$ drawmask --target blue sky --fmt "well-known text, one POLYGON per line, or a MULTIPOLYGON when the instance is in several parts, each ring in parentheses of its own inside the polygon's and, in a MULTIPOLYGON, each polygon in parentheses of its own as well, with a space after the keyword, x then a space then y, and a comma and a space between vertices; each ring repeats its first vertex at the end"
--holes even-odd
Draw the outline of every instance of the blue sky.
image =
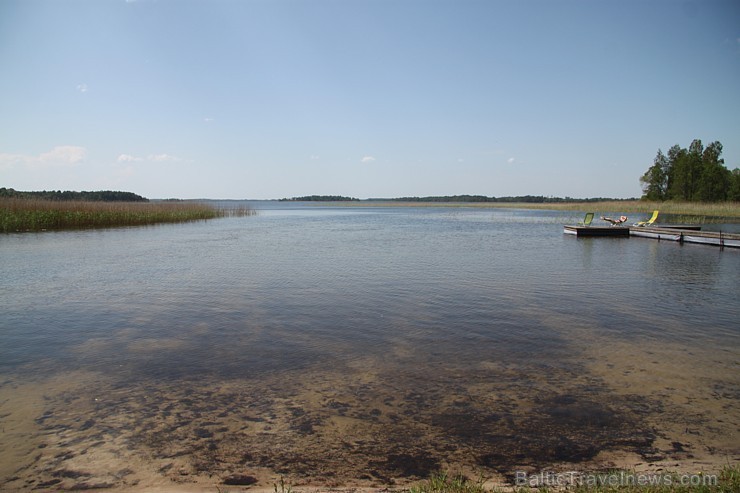
POLYGON ((727 168, 740 167, 740 2, 707 0, 546 1, 398 0, 23 0, 1 0, 0 5, 0 185, 17 189, 127 190, 152 198, 277 198, 311 194, 343 194, 362 198, 462 194, 639 197, 639 176, 651 165, 657 151, 678 144, 686 148, 694 138, 722 142, 727 168))

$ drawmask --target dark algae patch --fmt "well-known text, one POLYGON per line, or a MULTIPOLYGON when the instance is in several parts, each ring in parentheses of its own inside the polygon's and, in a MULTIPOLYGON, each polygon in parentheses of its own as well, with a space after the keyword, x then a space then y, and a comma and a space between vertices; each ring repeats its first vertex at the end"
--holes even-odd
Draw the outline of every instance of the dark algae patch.
MULTIPOLYGON (((44 448, 38 449, 43 457, 21 468, 15 478, 7 479, 7 486, 18 487, 25 477, 39 478, 33 487, 82 488, 86 485, 134 486, 142 480, 141 466, 178 484, 202 480, 231 485, 269 484, 278 474, 297 484, 335 486, 347 484, 390 485, 427 478, 436 471, 452 468, 511 477, 514 470, 546 468, 592 461, 601 451, 626 450, 647 457, 654 453, 654 433, 643 418, 654 406, 643 398, 636 407, 631 400, 612 395, 604 385, 576 369, 529 373, 527 367, 492 367, 462 376, 444 372, 432 378, 422 373, 401 375, 388 369, 380 372, 363 366, 329 372, 324 369, 282 373, 271 378, 223 380, 195 379, 176 386, 165 382, 97 384, 50 396, 37 420, 44 448), (101 458, 95 470, 93 457, 101 458)), ((674 446, 660 453, 668 455, 685 447, 674 446)))
POLYGON ((489 433, 483 440, 482 448, 487 448, 491 451, 478 457, 480 464, 510 476, 512 471, 523 468, 542 469, 558 464, 576 464, 594 459, 598 453, 608 450, 629 450, 645 456, 653 451, 652 445, 656 435, 645 423, 642 416, 629 407, 628 403, 611 400, 614 407, 590 401, 587 397, 570 394, 541 400, 527 415, 509 416, 505 426, 488 426, 489 433))
POLYGON ((258 482, 258 479, 252 476, 247 475, 243 474, 233 474, 224 478, 223 484, 228 485, 243 486, 247 486, 252 485, 258 482))

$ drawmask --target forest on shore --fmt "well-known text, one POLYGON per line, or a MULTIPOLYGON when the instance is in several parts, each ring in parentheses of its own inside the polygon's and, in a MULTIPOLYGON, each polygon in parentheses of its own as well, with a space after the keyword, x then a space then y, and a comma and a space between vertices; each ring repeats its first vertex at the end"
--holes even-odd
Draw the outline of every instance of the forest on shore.
POLYGON ((377 198, 368 199, 368 201, 387 201, 410 202, 446 202, 453 203, 458 202, 481 203, 521 203, 544 204, 567 203, 582 203, 612 201, 624 201, 635 200, 635 198, 624 199, 614 198, 595 197, 591 198, 583 198, 540 196, 529 195, 521 196, 490 197, 481 195, 455 195, 451 196, 402 197, 385 199, 377 198))
POLYGON ((11 188, 2 187, 0 190, 0 198, 15 198, 58 201, 79 201, 102 202, 147 202, 150 201, 146 198, 131 192, 117 191, 46 191, 17 191, 11 188))
POLYGON ((736 167, 732 172, 724 166, 724 161, 721 157, 723 146, 718 140, 704 147, 701 140, 695 138, 688 148, 682 148, 677 144, 671 147, 665 155, 660 148, 652 165, 640 178, 644 194, 642 198, 646 200, 657 201, 718 202, 727 201, 740 201, 740 169, 736 167))
MULTIPOLYGON (((478 195, 450 195, 448 196, 415 196, 391 198, 370 198, 362 200, 363 202, 418 202, 459 203, 526 203, 537 204, 560 203, 582 203, 612 201, 627 201, 636 200, 636 198, 620 199, 599 197, 589 198, 555 197, 527 195, 523 196, 511 196, 501 197, 478 195)), ((338 195, 311 195, 305 196, 279 199, 279 201, 296 201, 345 202, 361 200, 357 198, 338 195)))

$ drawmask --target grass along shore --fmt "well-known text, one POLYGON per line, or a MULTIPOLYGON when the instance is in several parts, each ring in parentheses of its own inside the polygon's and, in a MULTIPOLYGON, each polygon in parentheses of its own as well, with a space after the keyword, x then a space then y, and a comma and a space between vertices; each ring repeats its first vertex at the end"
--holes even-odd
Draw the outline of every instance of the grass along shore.
POLYGON ((716 203, 667 201, 663 202, 635 200, 633 201, 607 201, 545 204, 519 204, 515 207, 524 208, 587 212, 596 212, 600 214, 618 213, 633 214, 645 214, 649 217, 654 210, 659 210, 662 215, 670 214, 674 216, 671 222, 690 224, 715 223, 740 223, 740 202, 720 202, 716 203))
MULTIPOLYGON (((257 212, 247 207, 239 207, 231 209, 218 208, 206 203, 194 201, 122 202, 58 201, 16 198, 0 198, 0 232, 7 233, 14 232, 115 227, 204 220, 233 215, 239 216, 252 215, 257 212)), ((354 207, 452 207, 507 208, 607 213, 648 214, 657 209, 662 213, 675 215, 680 222, 693 223, 726 222, 740 222, 740 202, 703 203, 699 202, 660 202, 637 200, 626 201, 622 200, 591 202, 536 203, 526 202, 412 202, 364 200, 348 202, 322 202, 315 205, 354 207)))
POLYGON ((553 210, 608 213, 642 213, 650 215, 654 210, 658 210, 662 213, 700 218, 705 217, 730 219, 726 222, 740 222, 740 202, 721 202, 715 203, 667 201, 663 202, 636 200, 623 200, 588 202, 558 202, 546 203, 524 202, 418 202, 413 202, 373 200, 364 200, 359 202, 321 202, 321 206, 368 207, 462 207, 524 209, 539 210, 553 210))
POLYGON ((230 209, 217 208, 205 203, 184 201, 138 202, 57 201, 19 198, 0 198, 0 232, 5 233, 35 231, 100 228, 147 225, 204 220, 233 215, 238 216, 254 215, 255 210, 245 207, 230 209))
POLYGON ((655 210, 660 210, 660 213, 691 216, 710 216, 740 219, 740 202, 719 202, 715 203, 693 202, 677 202, 671 201, 661 202, 636 200, 634 201, 612 201, 554 204, 537 204, 552 206, 547 208, 558 210, 614 212, 637 213, 651 213, 655 210))

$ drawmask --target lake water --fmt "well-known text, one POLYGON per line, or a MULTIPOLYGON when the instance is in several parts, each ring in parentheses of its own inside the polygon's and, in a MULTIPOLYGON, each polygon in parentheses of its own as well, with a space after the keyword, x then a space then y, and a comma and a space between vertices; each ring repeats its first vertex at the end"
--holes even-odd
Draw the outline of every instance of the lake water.
POLYGON ((635 238, 576 238, 562 233, 562 224, 581 219, 576 213, 457 207, 350 207, 268 202, 255 204, 259 215, 153 227, 0 236, 0 489, 113 487, 257 481, 269 487, 281 474, 296 485, 396 485, 441 470, 510 478, 514 471, 629 465, 636 468, 701 470, 740 460, 740 251, 635 238))

